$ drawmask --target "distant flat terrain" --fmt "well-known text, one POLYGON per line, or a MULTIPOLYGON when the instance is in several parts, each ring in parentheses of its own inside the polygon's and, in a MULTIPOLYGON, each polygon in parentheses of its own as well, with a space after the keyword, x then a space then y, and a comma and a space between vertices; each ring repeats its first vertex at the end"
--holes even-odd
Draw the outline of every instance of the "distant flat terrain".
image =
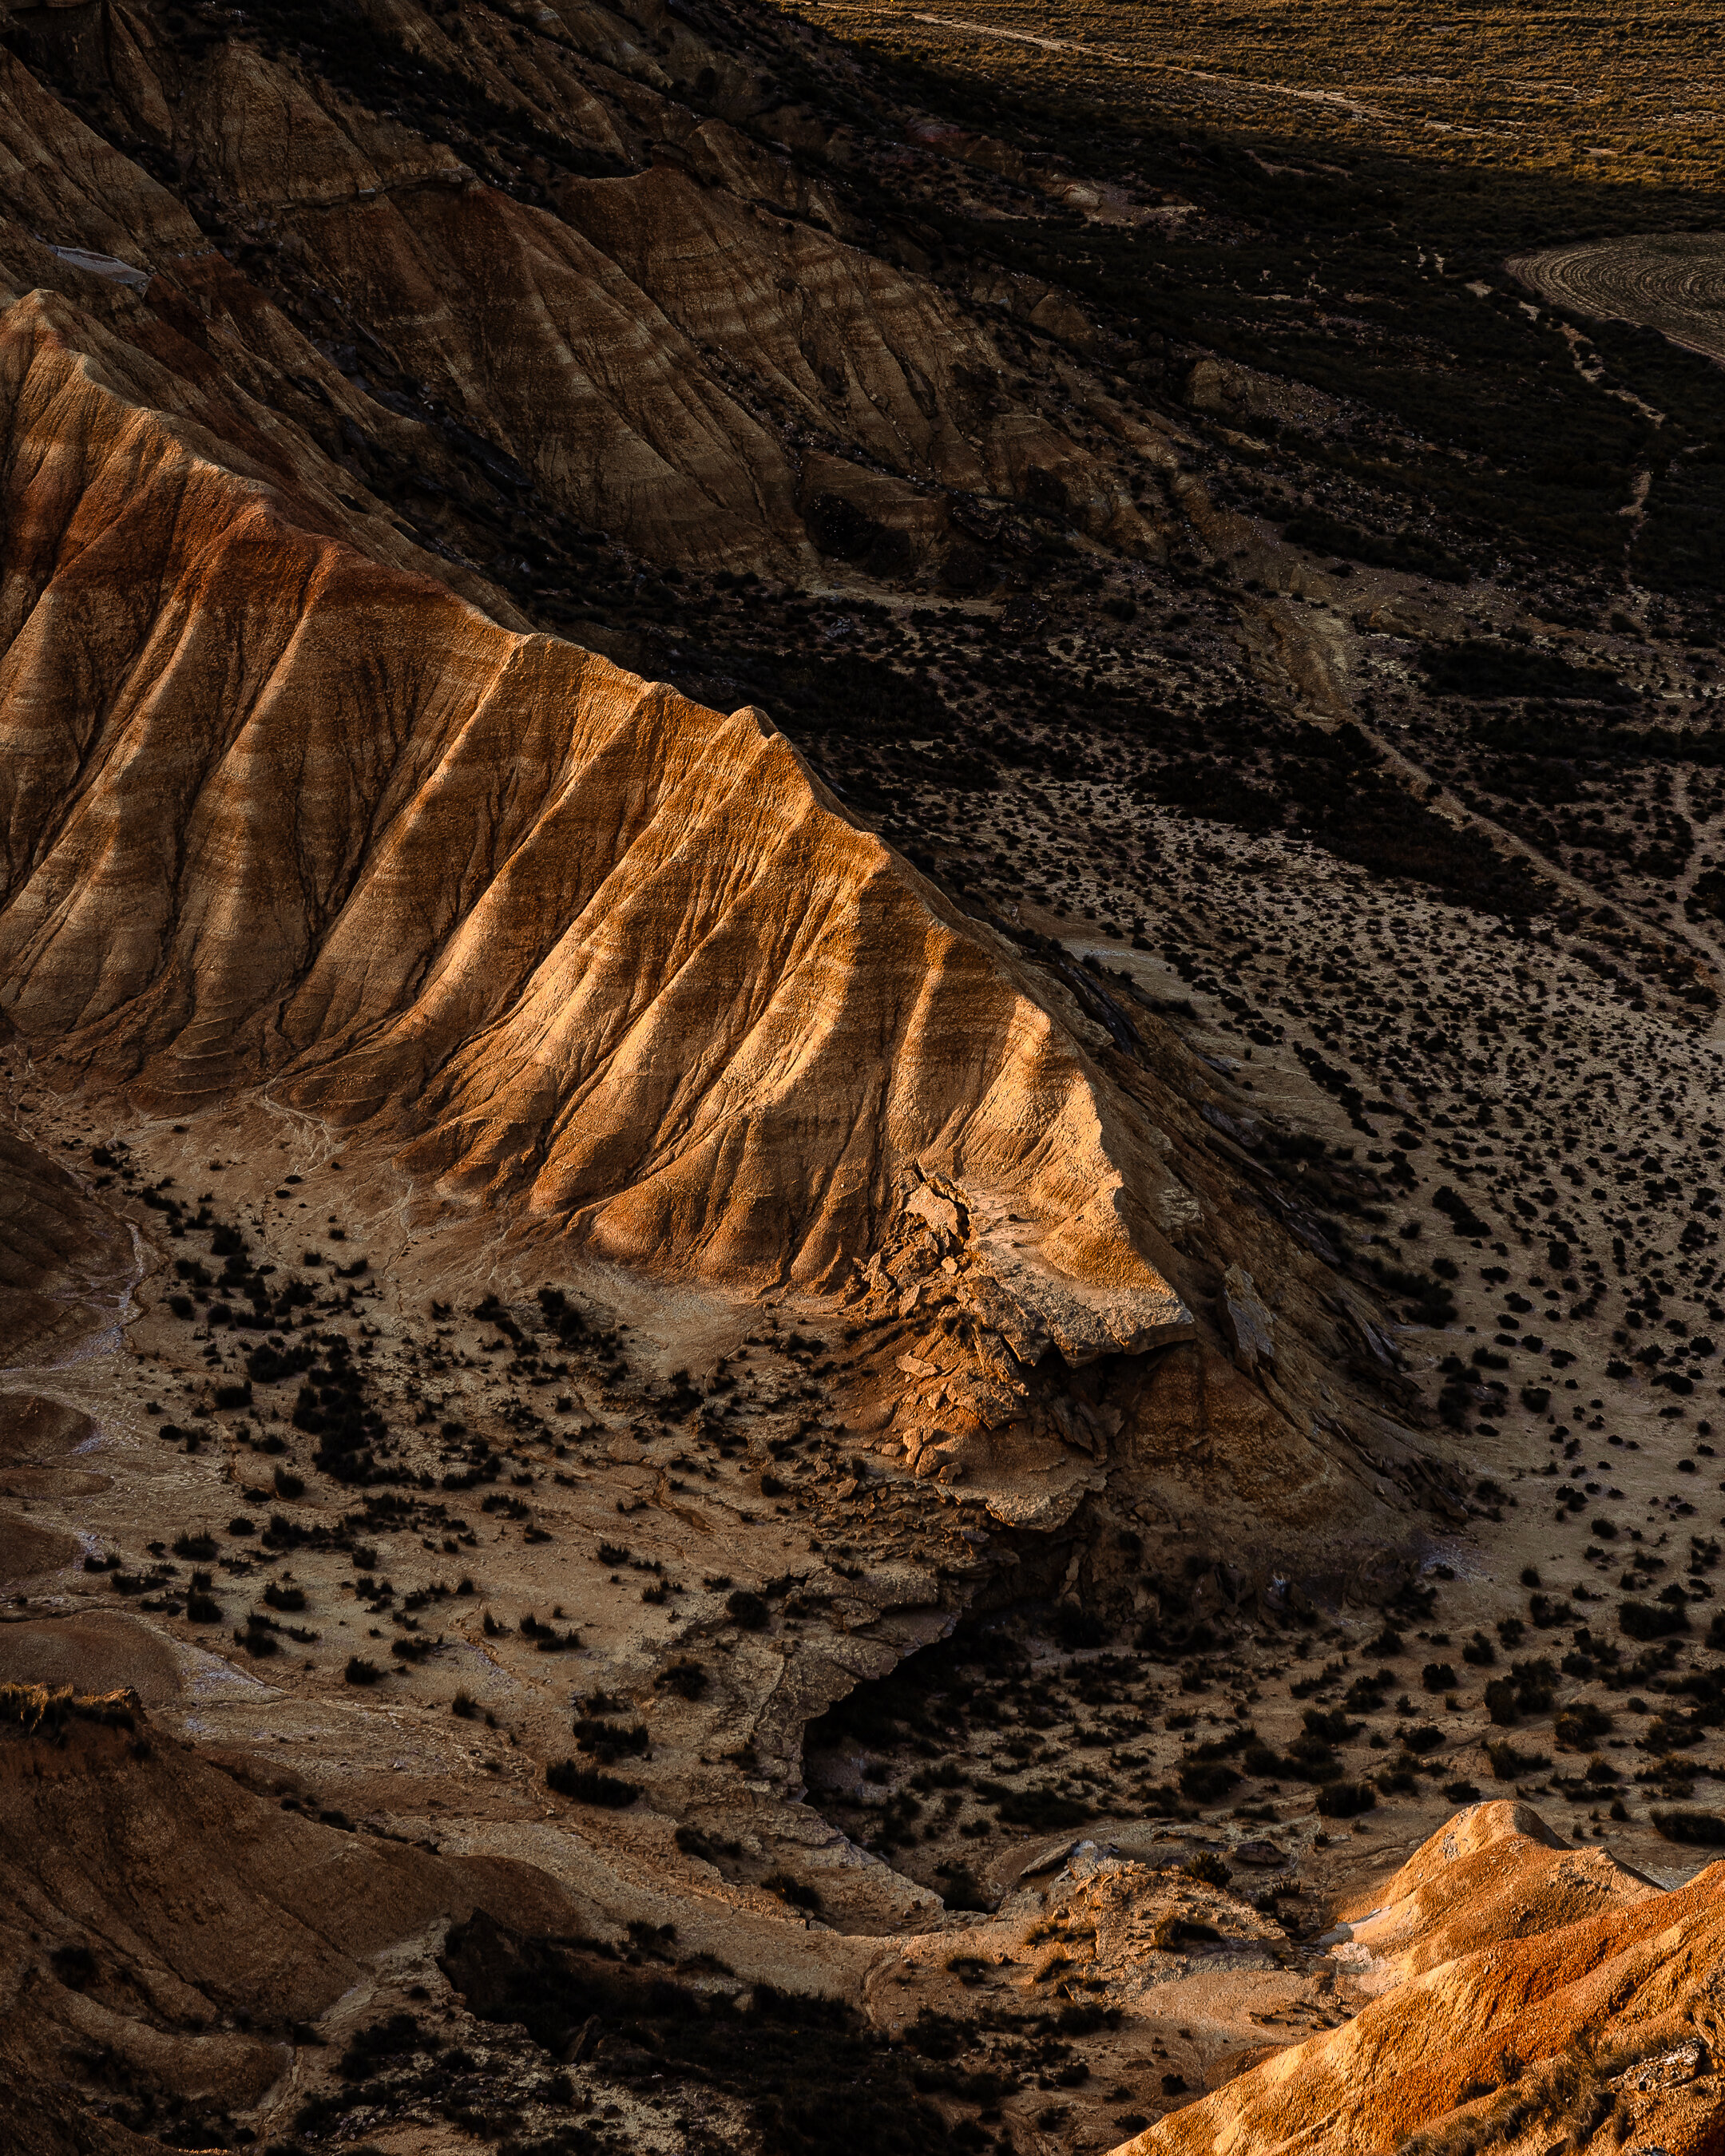
POLYGON ((1548 300, 1576 307, 1595 316, 1608 316, 1653 327, 1681 346, 1725 360, 1725 233, 1648 234, 1551 249, 1511 259, 1507 267, 1528 288, 1548 300))

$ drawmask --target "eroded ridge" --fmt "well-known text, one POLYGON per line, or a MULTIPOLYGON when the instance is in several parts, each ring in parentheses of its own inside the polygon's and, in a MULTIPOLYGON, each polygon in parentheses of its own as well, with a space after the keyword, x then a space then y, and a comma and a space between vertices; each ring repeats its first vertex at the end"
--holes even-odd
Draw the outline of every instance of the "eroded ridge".
POLYGON ((863 1250, 898 1166, 927 1162, 1029 1201, 1057 1272, 1147 1298, 1156 1322, 1183 1315, 1127 1220, 1099 1099, 1080 1054, 1050 1016, 882 843, 849 823, 761 712, 719 716, 557 640, 501 629, 440 586, 374 563, 291 521, 268 491, 222 469, 110 387, 76 349, 76 311, 39 295, 5 320, 8 645, 0 681, 7 732, 6 1006, 23 1034, 66 1071, 95 1070, 163 1108, 187 1109, 250 1084, 347 1125, 386 1132, 409 1167, 453 1193, 514 1200, 620 1260, 822 1281, 863 1250))

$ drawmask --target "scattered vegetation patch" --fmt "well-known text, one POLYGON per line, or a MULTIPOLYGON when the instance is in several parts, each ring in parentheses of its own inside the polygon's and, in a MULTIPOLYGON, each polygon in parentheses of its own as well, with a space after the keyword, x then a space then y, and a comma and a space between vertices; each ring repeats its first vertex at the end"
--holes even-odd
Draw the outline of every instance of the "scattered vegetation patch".
POLYGON ((1666 1839, 1674 1842, 1711 1846, 1725 1845, 1725 1815, 1691 1810, 1655 1810, 1651 1815, 1657 1831, 1666 1839))

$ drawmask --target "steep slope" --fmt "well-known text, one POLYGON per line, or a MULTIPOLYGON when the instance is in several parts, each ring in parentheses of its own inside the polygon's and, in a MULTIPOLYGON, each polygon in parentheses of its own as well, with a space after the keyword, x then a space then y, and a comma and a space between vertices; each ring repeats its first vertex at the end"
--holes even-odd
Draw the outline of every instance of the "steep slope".
POLYGON ((1721 2028, 1714 1979, 1725 1945, 1725 1867, 1711 1866, 1680 1889, 1662 1894, 1600 1852, 1567 1851, 1527 1808, 1501 1802, 1471 1809, 1432 1837, 1390 1883, 1383 1908, 1357 1922, 1339 1957, 1371 1989, 1390 1986, 1348 2022, 1279 2055, 1122 2145, 1135 2156, 1178 2150, 1219 2156, 1409 2149, 1541 2148, 1611 2148, 1645 2134, 1675 2156, 1708 2156, 1725 2141, 1725 2081, 1717 2070, 1721 2028))
POLYGON ((130 1295, 141 1270, 133 1238, 65 1171, 10 1130, 0 1128, 0 1330, 13 1363, 51 1363, 76 1350, 94 1335, 116 1326, 130 1313, 130 1295))
POLYGON ((501 1919, 577 1928, 588 1907, 538 1868, 510 1859, 448 1857, 312 1816, 291 1768, 275 1787, 251 1785, 151 1724, 131 1692, 90 1697, 11 1683, 0 1686, 0 1858, 8 1887, 0 1923, 0 1994, 7 2001, 0 2075, 9 2145, 108 2148, 231 2145, 229 2114, 295 2101, 295 2054, 318 2019, 336 2008, 335 2025, 390 2002, 391 1966, 414 1955, 449 1920, 482 1908, 501 1919), (64 2115, 59 2095, 65 2066, 95 2076, 108 2095, 96 2118, 64 2115))
POLYGON ((1157 513, 1141 513, 1131 484, 1085 440, 1096 416, 1060 421, 1076 377, 1045 396, 986 312, 937 283, 916 244, 871 250, 875 226, 790 155, 793 138, 822 166, 850 159, 831 116, 787 109, 773 71, 788 33, 776 18, 583 8, 444 10, 372 0, 336 13, 287 4, 199 23, 151 7, 12 17, 20 48, 100 121, 104 141, 9 56, 0 192, 27 228, 58 245, 115 255, 162 298, 214 240, 281 298, 347 375, 435 442, 433 422, 454 422, 497 470, 539 489, 544 502, 678 567, 814 568, 820 554, 896 567, 966 551, 976 495, 1050 507, 1094 536, 1147 555, 1163 550, 1157 513))
POLYGON ((435 584, 388 570, 288 520, 277 500, 222 470, 118 392, 73 343, 95 329, 59 303, 28 300, 3 322, 7 649, 0 684, 6 725, 4 961, 8 1014, 63 1081, 92 1071, 162 1108, 183 1109, 266 1081, 283 1100, 382 1133, 415 1173, 577 1232, 607 1256, 742 1276, 830 1280, 860 1254, 906 1173, 940 1171, 1029 1208, 1055 1271, 1096 1292, 1095 1346, 1140 1343, 1184 1314, 1148 1255, 1156 1232, 1131 1213, 1111 1147, 1128 1149, 1069 1037, 902 863, 837 814, 768 721, 748 711, 723 719, 561 643, 503 631, 435 584))

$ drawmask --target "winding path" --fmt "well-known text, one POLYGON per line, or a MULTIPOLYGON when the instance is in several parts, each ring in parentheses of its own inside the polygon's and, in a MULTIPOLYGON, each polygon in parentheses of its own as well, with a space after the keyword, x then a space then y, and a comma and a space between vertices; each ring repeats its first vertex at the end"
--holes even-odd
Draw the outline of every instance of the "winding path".
POLYGON ((1225 89, 1254 95, 1284 97, 1338 107, 1358 116, 1385 120, 1394 116, 1334 91, 1307 88, 1204 70, 1157 59, 1152 59, 1077 41, 1037 35, 991 23, 918 13, 911 18, 930 26, 966 32, 976 35, 1032 45, 1049 51, 1070 53, 1105 59, 1118 65, 1148 67, 1225 89))

